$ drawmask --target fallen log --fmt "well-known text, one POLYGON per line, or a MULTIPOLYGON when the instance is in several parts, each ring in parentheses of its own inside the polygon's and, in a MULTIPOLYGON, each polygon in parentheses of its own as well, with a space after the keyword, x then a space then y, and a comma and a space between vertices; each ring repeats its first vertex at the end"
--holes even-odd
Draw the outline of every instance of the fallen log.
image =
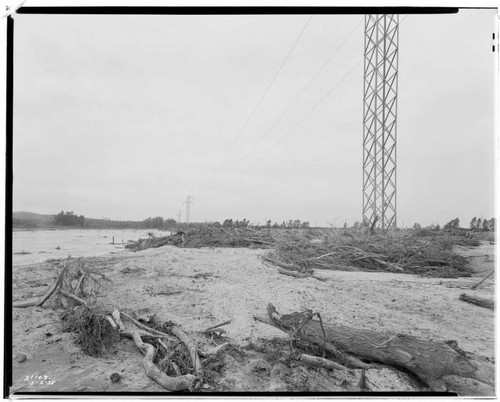
MULTIPOLYGON (((343 364, 353 368, 367 369, 371 368, 371 365, 363 362, 355 356, 348 355, 339 349, 331 343, 327 342, 324 336, 321 346, 339 361, 343 364)), ((271 318, 267 317, 261 317, 257 315, 253 316, 254 320, 270 325, 288 334, 293 339, 296 333, 300 332, 297 326, 290 331, 290 327, 286 328, 275 322, 279 321, 281 316, 275 311, 274 307, 270 308, 268 306, 268 313, 271 318)), ((301 327, 305 321, 296 322, 301 327)), ((304 316, 303 313, 298 314, 303 320, 304 316)))
POLYGON ((165 389, 172 391, 180 391, 192 388, 197 377, 190 374, 174 377, 169 377, 156 366, 153 362, 156 352, 154 346, 143 342, 138 332, 135 331, 131 334, 135 344, 144 354, 143 365, 146 371, 146 375, 152 379, 165 389))
POLYGON ((443 377, 450 376, 457 376, 470 378, 493 387, 494 383, 494 365, 486 358, 462 351, 454 341, 445 342, 429 341, 412 336, 401 334, 390 334, 332 324, 322 324, 317 320, 310 320, 305 323, 301 323, 301 331, 296 331, 297 324, 292 318, 299 313, 284 315, 279 315, 273 305, 268 304, 268 313, 276 327, 290 331, 294 331, 294 337, 314 344, 322 348, 326 339, 326 347, 332 346, 352 355, 365 362, 382 364, 404 369, 411 373, 433 391, 441 391, 446 389, 443 377))
POLYGON ((490 299, 482 298, 475 296, 463 293, 459 296, 459 300, 461 300, 468 303, 474 304, 478 306, 494 310, 494 300, 490 299))

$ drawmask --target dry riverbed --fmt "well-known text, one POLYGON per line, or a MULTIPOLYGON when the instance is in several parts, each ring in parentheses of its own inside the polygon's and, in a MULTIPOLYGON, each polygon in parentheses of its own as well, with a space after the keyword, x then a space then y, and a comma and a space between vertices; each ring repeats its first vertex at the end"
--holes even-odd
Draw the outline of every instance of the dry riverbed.
MULTIPOLYGON (((116 256, 85 258, 85 262, 106 275, 112 282, 101 289, 99 303, 110 309, 115 308, 137 315, 155 314, 165 321, 172 320, 196 339, 201 349, 208 353, 216 349, 215 342, 198 332, 227 320, 233 321, 225 327, 226 335, 238 348, 227 348, 225 366, 207 391, 308 391, 312 383, 306 384, 282 362, 270 359, 261 349, 279 347, 279 341, 265 341, 278 338, 286 342, 287 336, 279 330, 254 320, 254 314, 265 315, 266 306, 271 301, 282 314, 310 309, 320 313, 324 321, 359 328, 413 335, 428 340, 456 340, 461 349, 494 360, 494 311, 459 301, 459 295, 464 292, 482 297, 494 298, 494 276, 490 277, 477 290, 470 290, 471 286, 494 269, 494 246, 484 243, 481 247, 459 250, 470 257, 476 273, 471 278, 426 278, 404 274, 332 271, 316 271, 326 282, 311 278, 299 279, 283 275, 260 259, 266 250, 219 248, 186 249, 169 246, 116 256)), ((164 392, 162 388, 145 375, 142 365, 142 355, 131 340, 125 338, 115 344, 107 357, 95 358, 85 355, 74 342, 74 334, 63 332, 60 316, 63 311, 53 296, 43 307, 17 308, 13 310, 13 354, 14 358, 12 370, 13 382, 11 392, 73 391, 88 392, 164 392), (113 383, 109 378, 115 372, 121 376, 121 382, 113 383), (33 377, 42 377, 43 381, 34 381, 33 377)), ((54 264, 47 262, 13 267, 13 299, 18 300, 41 294, 54 282, 56 271, 54 264)), ((388 369, 366 372, 373 391, 405 391, 414 389, 411 383, 388 369)), ((346 390, 339 385, 339 391, 346 390)))

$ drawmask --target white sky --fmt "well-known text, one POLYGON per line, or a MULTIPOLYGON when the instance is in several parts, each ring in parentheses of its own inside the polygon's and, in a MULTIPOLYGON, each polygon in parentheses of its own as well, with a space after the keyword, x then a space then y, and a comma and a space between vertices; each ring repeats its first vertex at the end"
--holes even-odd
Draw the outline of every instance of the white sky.
MULTIPOLYGON (((362 193, 362 110, 363 80, 362 65, 355 69, 329 97, 274 148, 270 148, 363 59, 363 27, 361 23, 304 94, 265 138, 260 140, 283 111, 364 16, 314 16, 258 109, 229 153, 234 142, 310 15, 278 16, 137 16, 15 15, 14 110, 14 209, 50 214, 69 209, 88 217, 139 220, 151 216, 176 217, 188 193, 194 197, 190 220, 197 221, 247 218, 253 221, 299 219, 319 224, 361 221, 362 193)), ((441 223, 459 216, 464 227, 473 216, 491 218, 494 213, 494 72, 491 34, 496 10, 463 10, 457 15, 409 15, 400 26, 398 125, 398 225, 441 223)))

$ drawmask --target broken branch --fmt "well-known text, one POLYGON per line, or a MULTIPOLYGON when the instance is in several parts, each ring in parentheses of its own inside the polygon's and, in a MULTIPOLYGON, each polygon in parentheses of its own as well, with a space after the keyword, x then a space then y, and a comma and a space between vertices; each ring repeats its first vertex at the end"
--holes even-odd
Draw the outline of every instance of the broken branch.
POLYGON ((32 306, 42 306, 61 284, 63 280, 65 274, 67 270, 67 265, 65 265, 63 269, 59 275, 56 281, 45 293, 45 294, 40 297, 29 300, 26 300, 21 302, 17 302, 13 303, 13 307, 18 308, 24 308, 32 306))

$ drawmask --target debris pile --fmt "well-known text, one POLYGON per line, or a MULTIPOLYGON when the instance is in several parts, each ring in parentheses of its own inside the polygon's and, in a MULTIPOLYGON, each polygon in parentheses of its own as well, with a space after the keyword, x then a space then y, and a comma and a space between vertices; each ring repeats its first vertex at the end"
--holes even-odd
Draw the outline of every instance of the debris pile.
POLYGON ((150 248, 155 248, 167 245, 171 245, 179 247, 195 248, 206 247, 215 247, 268 248, 273 246, 275 242, 269 230, 263 229, 237 228, 227 228, 208 227, 204 228, 195 228, 177 232, 167 236, 157 238, 153 237, 146 239, 140 239, 136 242, 128 244, 126 247, 132 251, 138 251, 150 248))
POLYGON ((142 239, 125 246, 133 252, 168 245, 190 248, 211 247, 235 247, 273 249, 263 259, 274 265, 299 274, 309 275, 316 269, 322 269, 396 272, 418 274, 437 277, 471 276, 471 270, 467 259, 453 251, 454 245, 469 246, 476 246, 480 243, 466 231, 394 230, 381 234, 367 229, 338 231, 334 229, 307 229, 289 230, 261 228, 230 228, 206 227, 177 232, 165 237, 142 239))
POLYGON ((421 236, 411 231, 394 231, 383 234, 371 234, 365 231, 345 231, 340 234, 334 230, 323 231, 323 237, 313 242, 298 232, 295 236, 290 234, 284 239, 277 241, 274 248, 264 259, 273 264, 294 271, 311 274, 313 269, 326 269, 355 271, 396 272, 417 274, 444 277, 471 276, 471 271, 467 259, 452 250, 456 240, 447 236, 441 236, 437 238, 433 236, 421 236))
POLYGON ((195 382, 202 379, 202 369, 196 345, 193 340, 172 322, 161 323, 153 321, 149 326, 142 323, 125 313, 113 308, 112 312, 97 303, 97 296, 103 284, 111 282, 106 276, 85 266, 82 259, 68 258, 60 262, 59 272, 54 282, 42 296, 27 300, 13 303, 14 308, 25 308, 33 306, 41 306, 53 295, 57 295, 60 304, 64 309, 62 316, 64 331, 76 333, 75 343, 79 345, 85 354, 95 357, 103 356, 110 352, 112 345, 123 337, 131 338, 144 355, 143 364, 147 375, 167 390, 177 391, 193 389, 195 382), (127 318, 127 327, 123 324, 121 317, 127 318))

